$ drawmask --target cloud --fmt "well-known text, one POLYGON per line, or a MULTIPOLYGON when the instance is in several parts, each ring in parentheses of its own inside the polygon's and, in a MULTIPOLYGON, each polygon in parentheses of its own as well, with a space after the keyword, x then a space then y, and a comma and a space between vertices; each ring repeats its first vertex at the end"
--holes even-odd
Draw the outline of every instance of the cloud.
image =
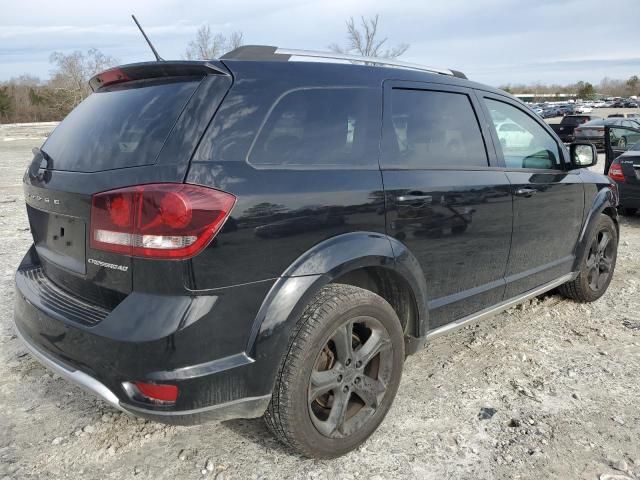
MULTIPOLYGON (((200 24, 209 23, 214 31, 227 34, 236 30, 243 31, 248 43, 323 50, 331 43, 345 41, 345 21, 348 17, 381 13, 380 29, 391 45, 408 42, 411 46, 402 59, 412 62, 450 67, 464 71, 473 79, 493 85, 534 81, 565 83, 581 79, 595 82, 606 76, 624 78, 640 73, 638 64, 636 15, 615 15, 615 22, 602 15, 602 0, 402 0, 395 2, 376 0, 330 0, 321 2, 310 0, 238 0, 231 2, 160 0, 114 0, 89 5, 78 0, 58 1, 53 9, 49 0, 21 0, 4 9, 0 24, 0 80, 28 72, 45 78, 51 69, 48 61, 51 51, 84 50, 95 47, 125 63, 151 59, 149 50, 128 15, 134 11, 159 51, 166 58, 179 58, 200 24)), ((638 0, 616 0, 615 12, 637 12, 638 0)))

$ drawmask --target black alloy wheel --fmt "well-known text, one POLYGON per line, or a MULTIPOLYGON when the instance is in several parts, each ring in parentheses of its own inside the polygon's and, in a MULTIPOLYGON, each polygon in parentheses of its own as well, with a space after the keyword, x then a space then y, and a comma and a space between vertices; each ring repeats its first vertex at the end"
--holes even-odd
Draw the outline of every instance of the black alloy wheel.
POLYGON ((381 323, 373 317, 357 317, 349 319, 338 327, 318 355, 310 377, 308 392, 309 414, 314 425, 321 434, 330 438, 338 438, 348 436, 359 430, 374 414, 386 392, 392 370, 393 359, 389 334, 381 323))

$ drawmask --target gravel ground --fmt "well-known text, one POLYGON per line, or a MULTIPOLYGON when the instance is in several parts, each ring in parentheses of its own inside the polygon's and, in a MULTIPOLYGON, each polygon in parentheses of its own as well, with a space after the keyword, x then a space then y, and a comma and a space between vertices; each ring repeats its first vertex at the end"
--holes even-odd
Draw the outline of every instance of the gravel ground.
POLYGON ((0 305, 0 479, 114 479, 143 478, 290 479, 374 479, 395 478, 454 479, 640 479, 640 295, 640 217, 622 220, 618 268, 607 294, 594 304, 579 305, 552 294, 535 299, 489 320, 437 340, 407 361, 400 391, 388 416, 375 435, 357 451, 333 461, 313 461, 292 454, 270 437, 261 420, 242 420, 191 427, 171 427, 126 416, 42 368, 15 338, 12 325, 13 273, 30 242, 20 183, 33 146, 39 146, 51 125, 29 126, 0 126, 0 225, 3 241, 0 245, 0 291, 5 300, 0 305))

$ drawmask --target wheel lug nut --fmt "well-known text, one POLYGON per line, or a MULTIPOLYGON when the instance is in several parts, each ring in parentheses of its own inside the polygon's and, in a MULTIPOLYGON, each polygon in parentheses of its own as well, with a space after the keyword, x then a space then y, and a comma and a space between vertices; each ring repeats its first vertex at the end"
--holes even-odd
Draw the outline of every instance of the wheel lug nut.
POLYGON ((362 362, 361 361, 357 361, 356 364, 356 368, 360 368, 362 366, 362 362))
POLYGON ((343 388, 343 392, 346 393, 350 390, 349 389, 348 386, 344 386, 343 388))
POLYGON ((360 377, 356 377, 354 380, 355 385, 356 384, 359 384, 360 382, 360 377))
POLYGON ((342 382, 343 378, 343 376, 342 375, 338 375, 337 380, 338 382, 342 382))
POLYGON ((347 359, 345 363, 346 366, 349 366, 351 363, 351 359, 347 359))

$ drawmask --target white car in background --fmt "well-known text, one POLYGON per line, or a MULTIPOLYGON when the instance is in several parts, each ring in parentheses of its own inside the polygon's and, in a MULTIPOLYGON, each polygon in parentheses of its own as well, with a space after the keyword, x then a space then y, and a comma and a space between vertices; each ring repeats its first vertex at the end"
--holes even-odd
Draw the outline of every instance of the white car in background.
POLYGON ((516 123, 511 121, 507 121, 501 123, 496 126, 499 140, 503 147, 503 149, 515 149, 528 148, 530 145, 533 138, 532 134, 516 123))
POLYGON ((589 106, 585 105, 577 105, 574 110, 575 110, 576 113, 591 113, 593 110, 593 108, 589 106))

